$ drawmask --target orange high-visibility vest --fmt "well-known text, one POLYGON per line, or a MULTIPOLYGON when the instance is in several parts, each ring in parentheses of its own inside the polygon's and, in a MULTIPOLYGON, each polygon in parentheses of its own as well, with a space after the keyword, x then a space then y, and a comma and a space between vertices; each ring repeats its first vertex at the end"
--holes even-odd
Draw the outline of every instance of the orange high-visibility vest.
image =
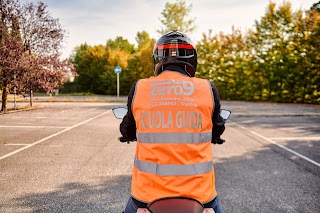
POLYGON ((211 86, 209 81, 202 79, 189 77, 174 71, 164 71, 159 76, 146 79, 139 80, 136 85, 132 108, 133 114, 136 122, 137 134, 137 140, 135 157, 132 180, 132 195, 135 199, 147 203, 159 198, 175 196, 182 196, 196 199, 203 203, 211 201, 216 195, 214 172, 212 161, 212 151, 211 147, 212 131, 212 115, 214 107, 214 100, 211 86))

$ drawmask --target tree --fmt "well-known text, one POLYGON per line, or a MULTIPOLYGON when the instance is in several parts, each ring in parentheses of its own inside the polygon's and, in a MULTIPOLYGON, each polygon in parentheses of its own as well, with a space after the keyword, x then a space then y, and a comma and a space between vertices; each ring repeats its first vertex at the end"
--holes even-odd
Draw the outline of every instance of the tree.
POLYGON ((151 56, 155 40, 150 38, 149 34, 146 31, 138 32, 136 38, 138 45, 137 49, 125 39, 121 37, 117 37, 116 39, 107 41, 106 45, 91 46, 84 44, 76 48, 72 57, 72 61, 78 75, 74 81, 79 85, 81 91, 103 94, 115 95, 117 91, 116 84, 116 75, 114 71, 115 66, 120 66, 122 69, 120 76, 121 85, 120 90, 120 94, 124 94, 127 95, 131 87, 139 78, 150 77, 153 73, 153 66, 151 56))
POLYGON ((105 71, 108 64, 107 58, 107 54, 106 49, 104 45, 90 46, 85 44, 76 48, 76 53, 75 57, 73 61, 76 71, 78 75, 75 80, 78 84, 81 90, 86 92, 101 93, 98 88, 100 83, 100 77, 105 71))
MULTIPOLYGON (((128 40, 122 37, 118 37, 112 41, 111 39, 107 40, 106 45, 91 46, 84 44, 76 48, 72 58, 72 62, 76 69, 78 75, 74 81, 79 85, 79 89, 82 91, 95 93, 100 94, 116 94, 116 75, 114 72, 114 66, 120 66, 124 72, 127 68, 128 62, 131 58, 134 51, 135 51, 134 46, 128 42, 128 40)), ((124 73, 122 71, 121 75, 124 73)))
MULTIPOLYGON (((53 93, 54 90, 61 87, 63 83, 67 81, 68 75, 74 73, 74 68, 70 64, 69 59, 61 60, 59 55, 41 56, 30 55, 26 54, 25 57, 32 57, 26 59, 26 64, 24 72, 20 73, 22 74, 19 78, 22 83, 18 84, 18 91, 21 92, 30 91, 30 84, 34 90, 40 89, 44 89, 48 92, 53 93), (32 72, 28 71, 27 72, 28 68, 32 70, 32 72)), ((30 104, 32 105, 32 101, 30 104)))
POLYGON ((154 75, 153 71, 154 67, 153 68, 152 54, 154 46, 156 42, 155 39, 150 38, 149 34, 145 31, 143 31, 137 33, 136 40, 138 44, 138 47, 135 54, 133 59, 136 63, 134 67, 132 67, 137 73, 136 77, 139 79, 142 78, 148 78, 153 75, 154 75))
POLYGON ((126 74, 128 71, 128 63, 135 53, 135 49, 133 44, 129 43, 128 40, 118 36, 115 40, 108 40, 106 45, 107 53, 108 67, 107 65, 106 70, 101 77, 101 87, 103 87, 107 94, 115 95, 117 90, 116 83, 117 82, 116 78, 117 76, 114 72, 115 66, 119 66, 122 68, 122 72, 120 74, 121 85, 120 90, 120 95, 128 86, 126 79, 126 74))
POLYGON ((122 77, 123 81, 124 81, 126 86, 121 89, 123 94, 128 94, 132 85, 139 79, 144 78, 148 78, 153 75, 153 66, 152 57, 151 59, 153 48, 155 43, 155 39, 150 38, 149 34, 145 31, 142 31, 137 33, 136 39, 138 46, 138 47, 132 57, 128 62, 128 69, 123 71, 122 77))
POLYGON ((313 10, 316 10, 319 14, 320 12, 320 1, 318 2, 313 4, 311 8, 311 12, 313 10))
POLYGON ((307 11, 305 17, 302 11, 292 12, 290 2, 285 2, 277 8, 275 4, 271 2, 268 7, 265 15, 261 18, 260 22, 256 21, 256 28, 250 39, 252 43, 252 48, 256 54, 252 61, 256 64, 256 71, 260 73, 263 78, 261 84, 261 99, 277 102, 292 102, 315 103, 319 100, 319 62, 319 53, 320 49, 319 42, 319 36, 320 18, 319 13, 315 10, 307 11))
POLYGON ((0 64, 2 85, 3 89, 2 106, 2 111, 6 111, 7 95, 10 87, 17 86, 22 90, 28 90, 30 97, 30 105, 32 106, 32 90, 42 88, 46 90, 52 90, 52 85, 60 85, 63 81, 62 77, 73 70, 68 61, 59 59, 60 52, 59 52, 61 43, 63 40, 65 32, 61 27, 58 20, 51 17, 45 4, 41 2, 35 3, 29 3, 22 5, 16 0, 1 0, 0 3, 1 26, 0 27, 2 48, 0 54, 0 64), (16 76, 16 84, 13 83, 13 76, 16 76), (51 83, 46 82, 51 81, 51 83))
POLYGON ((161 13, 162 17, 160 20, 163 26, 160 30, 156 31, 161 34, 161 35, 169 31, 173 30, 177 30, 186 33, 190 33, 194 31, 196 27, 194 21, 195 23, 195 18, 189 18, 189 15, 192 9, 192 5, 191 3, 188 7, 186 4, 185 0, 178 0, 174 3, 166 3, 165 8, 161 13))
POLYGON ((7 111, 7 96, 9 92, 9 87, 14 81, 15 76, 18 74, 21 69, 23 63, 20 59, 24 51, 24 47, 19 32, 19 26, 18 19, 20 15, 20 6, 17 2, 8 0, 1 0, 0 3, 0 81, 0 85, 2 88, 2 104, 1 111, 7 111))
POLYGON ((277 7, 275 3, 270 2, 264 15, 260 20, 256 20, 254 27, 250 29, 244 34, 237 30, 233 30, 231 34, 227 35, 222 33, 218 35, 204 34, 202 39, 198 44, 198 71, 197 76, 207 78, 214 82, 218 88, 222 97, 226 99, 235 99, 261 101, 308 103, 314 103, 318 104, 320 101, 320 63, 320 15, 315 4, 310 10, 304 12, 300 10, 292 12, 290 2, 285 2, 281 5, 277 7))
POLYGON ((303 40, 302 44, 304 48, 302 53, 303 59, 307 59, 302 61, 302 65, 305 70, 305 74, 304 78, 306 79, 305 83, 300 86, 304 88, 305 93, 300 96, 303 99, 298 102, 313 103, 320 104, 320 63, 319 65, 320 57, 320 1, 319 3, 315 4, 317 9, 315 9, 306 12, 306 16, 303 20, 301 25, 298 27, 302 27, 301 31, 304 32, 303 40))
MULTIPOLYGON (((27 82, 25 82, 29 91, 30 97, 30 105, 32 106, 32 91, 41 87, 46 90, 52 90, 52 87, 45 87, 47 84, 40 82, 48 80, 47 78, 39 78, 39 76, 45 76, 41 74, 41 70, 50 72, 49 70, 53 67, 64 67, 65 63, 57 59, 57 55, 60 55, 59 51, 64 37, 65 32, 62 28, 58 20, 52 17, 47 9, 47 5, 40 1, 36 4, 32 3, 26 3, 22 8, 22 15, 20 21, 20 31, 26 52, 30 55, 36 55, 36 57, 27 57, 30 59, 29 64, 32 64, 38 68, 33 70, 31 66, 25 70, 29 73, 29 78, 27 82), (39 67, 44 67, 46 66, 52 67, 45 69, 39 69, 39 67), (48 60, 51 64, 45 64, 48 60)), ((62 75, 58 72, 63 72, 66 70, 57 70, 57 77, 62 75)), ((70 68, 72 70, 71 65, 70 68)))
POLYGON ((242 34, 239 30, 233 30, 232 34, 228 35, 221 33, 218 35, 212 35, 211 31, 207 34, 203 34, 203 39, 197 44, 198 56, 198 64, 196 76, 208 79, 214 83, 219 90, 221 97, 225 99, 242 99, 246 96, 244 90, 246 83, 247 72, 248 50, 246 49, 245 40, 242 34))
POLYGON ((120 36, 119 36, 114 40, 109 39, 106 44, 107 48, 109 48, 113 50, 120 49, 118 50, 122 50, 126 52, 133 53, 134 51, 134 45, 129 43, 129 41, 120 36))

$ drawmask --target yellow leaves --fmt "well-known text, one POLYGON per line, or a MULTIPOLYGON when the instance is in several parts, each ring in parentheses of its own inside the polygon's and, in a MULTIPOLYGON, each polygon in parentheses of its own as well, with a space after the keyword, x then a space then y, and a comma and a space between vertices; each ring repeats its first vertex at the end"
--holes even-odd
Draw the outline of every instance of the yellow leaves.
POLYGON ((107 59, 111 65, 117 65, 123 68, 124 69, 126 69, 128 65, 128 61, 132 58, 132 56, 129 52, 118 49, 112 49, 108 48, 107 51, 108 58, 107 59))
POLYGON ((252 73, 251 70, 244 70, 244 74, 246 75, 250 75, 252 73))
POLYGON ((89 49, 88 52, 88 53, 91 57, 102 58, 104 57, 106 52, 104 47, 102 46, 104 45, 97 45, 99 46, 95 46, 89 49))
POLYGON ((118 49, 105 48, 103 45, 97 45, 99 46, 95 46, 88 48, 88 49, 82 57, 82 60, 88 60, 92 59, 96 61, 104 60, 109 63, 107 64, 114 65, 118 65, 122 67, 122 68, 126 68, 128 63, 126 62, 131 58, 131 54, 125 51, 118 49))
POLYGON ((172 3, 166 3, 165 8, 161 13, 162 16, 160 20, 163 26, 158 32, 161 34, 163 34, 171 30, 177 30, 185 33, 189 33, 194 31, 196 27, 195 22, 194 24, 195 19, 189 17, 192 7, 192 3, 188 6, 186 5, 186 1, 184 0, 177 0, 176 2, 172 3))

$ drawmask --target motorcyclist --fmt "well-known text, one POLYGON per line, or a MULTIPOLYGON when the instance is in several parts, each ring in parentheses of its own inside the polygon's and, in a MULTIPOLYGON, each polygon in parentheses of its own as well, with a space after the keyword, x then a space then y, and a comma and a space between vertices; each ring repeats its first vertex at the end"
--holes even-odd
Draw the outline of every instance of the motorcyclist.
POLYGON ((191 40, 184 34, 175 30, 164 34, 156 43, 153 50, 154 77, 139 80, 132 88, 129 94, 127 103, 128 111, 120 126, 120 131, 125 138, 133 139, 137 138, 136 151, 132 178, 131 195, 124 212, 129 213, 136 212, 138 207, 145 208, 148 202, 165 197, 182 196, 196 199, 203 203, 206 208, 212 207, 216 213, 222 213, 215 188, 215 180, 212 162, 212 150, 211 143, 223 143, 219 136, 224 132, 224 120, 219 116, 220 106, 220 100, 217 88, 207 80, 194 77, 197 65, 197 52, 191 40))

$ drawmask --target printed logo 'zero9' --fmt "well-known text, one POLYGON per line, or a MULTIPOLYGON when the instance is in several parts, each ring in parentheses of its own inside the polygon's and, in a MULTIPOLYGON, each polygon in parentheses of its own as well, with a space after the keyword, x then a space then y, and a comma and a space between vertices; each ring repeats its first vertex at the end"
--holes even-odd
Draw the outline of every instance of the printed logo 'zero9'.
POLYGON ((175 83, 171 84, 157 84, 151 85, 152 87, 152 91, 150 95, 151 96, 162 96, 171 95, 173 94, 178 96, 181 95, 189 96, 193 94, 194 90, 194 86, 192 82, 188 81, 183 81, 175 83))

